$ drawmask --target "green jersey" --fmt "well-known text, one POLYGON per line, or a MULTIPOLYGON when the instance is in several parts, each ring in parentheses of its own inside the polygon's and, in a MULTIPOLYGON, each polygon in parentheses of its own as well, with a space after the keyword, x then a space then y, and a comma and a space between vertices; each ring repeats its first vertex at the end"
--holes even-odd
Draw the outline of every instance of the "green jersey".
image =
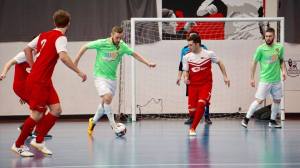
POLYGON ((133 55, 133 50, 130 48, 128 46, 125 42, 121 40, 118 47, 112 43, 112 42, 111 38, 107 38, 105 39, 101 39, 87 43, 86 46, 89 49, 96 49, 97 54, 96 55, 96 60, 94 66, 94 76, 97 77, 101 77, 112 80, 116 80, 116 74, 118 66, 122 58, 125 54, 129 55, 133 55))
POLYGON ((280 65, 281 59, 283 62, 283 58, 284 48, 281 44, 275 43, 271 46, 266 45, 268 44, 263 44, 258 47, 254 55, 253 59, 258 62, 259 62, 260 66, 260 81, 266 83, 275 83, 281 81, 281 63, 280 65))

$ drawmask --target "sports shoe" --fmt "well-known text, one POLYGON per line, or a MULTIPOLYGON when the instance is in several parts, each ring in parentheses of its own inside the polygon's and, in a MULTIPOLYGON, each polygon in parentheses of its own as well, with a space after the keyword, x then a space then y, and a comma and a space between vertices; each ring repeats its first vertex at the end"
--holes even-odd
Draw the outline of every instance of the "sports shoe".
POLYGON ((270 120, 269 123, 269 127, 272 128, 280 128, 283 127, 274 120, 270 120))
POLYGON ((189 136, 196 136, 196 133, 194 129, 190 129, 189 132, 189 136))
POLYGON ((20 156, 25 157, 33 157, 34 155, 33 153, 29 152, 29 148, 27 146, 23 145, 18 148, 19 147, 16 147, 15 143, 14 143, 11 148, 12 150, 13 151, 19 154, 20 156))
POLYGON ((184 124, 189 125, 191 125, 193 121, 193 117, 189 117, 184 123, 184 124))
POLYGON ((30 143, 31 145, 43 153, 48 155, 52 155, 52 151, 51 151, 48 149, 47 148, 45 144, 45 142, 39 143, 36 142, 36 139, 32 139, 32 141, 30 143))
POLYGON ((205 119, 205 123, 208 124, 212 124, 212 121, 211 121, 209 116, 206 116, 205 119))
POLYGON ((249 120, 248 118, 244 117, 245 118, 241 121, 241 125, 246 128, 247 128, 249 120))
POLYGON ((92 135, 93 131, 94 128, 96 124, 94 124, 93 119, 94 118, 90 118, 89 120, 88 129, 87 131, 89 135, 92 135))

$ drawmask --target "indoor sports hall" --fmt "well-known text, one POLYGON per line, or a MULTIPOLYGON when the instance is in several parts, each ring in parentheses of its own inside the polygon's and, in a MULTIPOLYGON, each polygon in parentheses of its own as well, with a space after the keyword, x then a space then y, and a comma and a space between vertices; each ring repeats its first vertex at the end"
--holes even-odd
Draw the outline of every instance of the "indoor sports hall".
POLYGON ((143 167, 248 168, 300 168, 300 147, 298 143, 300 136, 300 65, 300 23, 298 11, 300 4, 297 0, 184 0, 92 0, 86 1, 50 0, 36 1, 0 0, 0 168, 43 168, 143 167))

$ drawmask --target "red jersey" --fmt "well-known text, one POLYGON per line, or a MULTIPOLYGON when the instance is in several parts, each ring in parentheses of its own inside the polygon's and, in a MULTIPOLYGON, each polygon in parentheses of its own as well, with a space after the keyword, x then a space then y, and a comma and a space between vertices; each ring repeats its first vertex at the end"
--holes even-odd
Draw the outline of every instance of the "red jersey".
POLYGON ((210 51, 202 49, 200 53, 195 53, 191 52, 185 55, 182 62, 183 64, 183 70, 189 72, 189 80, 191 85, 200 85, 208 83, 212 83, 212 77, 211 64, 213 63, 217 63, 218 59, 213 51, 210 51))
POLYGON ((58 54, 56 46, 56 40, 64 34, 60 31, 55 29, 50 31, 42 33, 39 35, 37 45, 36 43, 37 54, 37 58, 32 67, 31 72, 28 77, 30 80, 43 83, 46 84, 51 84, 51 78, 56 64, 59 57, 58 54))

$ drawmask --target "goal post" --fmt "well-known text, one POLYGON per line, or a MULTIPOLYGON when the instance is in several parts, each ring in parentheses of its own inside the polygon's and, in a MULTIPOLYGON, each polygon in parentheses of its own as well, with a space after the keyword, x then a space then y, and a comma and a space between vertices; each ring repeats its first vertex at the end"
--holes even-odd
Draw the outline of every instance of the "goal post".
MULTIPOLYGON (((284 42, 284 17, 270 17, 258 18, 252 17, 254 18, 131 18, 130 23, 130 38, 127 40, 130 40, 130 45, 133 50, 137 49, 137 45, 143 45, 136 41, 138 35, 137 32, 137 27, 138 23, 158 23, 155 26, 155 35, 159 41, 163 39, 162 30, 162 23, 177 23, 182 22, 189 23, 187 22, 193 23, 197 22, 198 23, 202 22, 211 23, 221 22, 225 24, 230 23, 241 23, 245 22, 250 23, 257 23, 264 22, 277 23, 276 26, 277 27, 271 26, 277 29, 276 33, 278 37, 277 41, 283 44, 284 42)), ((131 109, 132 121, 137 121, 137 91, 136 66, 136 62, 133 57, 130 62, 131 79, 130 85, 131 103, 131 109)), ((281 106, 281 120, 285 120, 284 107, 284 97, 283 95, 281 106)), ((153 60, 148 53, 146 56, 150 60, 154 62, 159 64, 159 60, 153 60)), ((225 41, 228 37, 225 30, 225 41)), ((248 54, 248 56, 253 55, 254 51, 248 54)), ((233 74, 230 72, 226 72, 229 73, 229 78, 231 78, 230 74, 233 74)), ((208 47, 210 49, 214 51, 213 46, 212 48, 208 47)), ((254 91, 251 96, 253 99, 254 91)), ((249 100, 248 104, 249 106, 251 102, 249 100)), ((200 34, 201 38, 204 34, 200 34)), ((177 74, 169 74, 175 76, 177 74)), ((215 82, 220 82, 222 81, 213 81, 215 82)), ((236 46, 233 46, 234 50, 236 46)), ((183 96, 182 99, 186 99, 183 96)), ((220 73, 219 71, 215 73, 220 73)), ((142 82, 147 82, 146 80, 142 82)), ((245 110, 245 107, 242 108, 245 110)), ((248 69, 250 68, 246 67, 248 69)), ((178 39, 173 39, 176 40, 178 39)), ((128 86, 128 81, 127 84, 128 86)), ((284 89, 284 84, 283 87, 284 89)))

